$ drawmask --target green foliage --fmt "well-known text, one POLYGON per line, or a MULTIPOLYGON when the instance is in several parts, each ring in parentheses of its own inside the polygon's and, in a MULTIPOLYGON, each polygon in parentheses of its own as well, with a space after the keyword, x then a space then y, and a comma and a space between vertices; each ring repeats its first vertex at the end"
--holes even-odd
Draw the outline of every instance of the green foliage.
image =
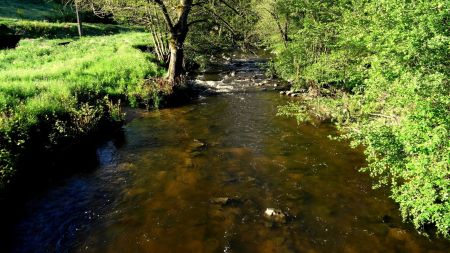
POLYGON ((291 117, 295 117, 297 121, 297 123, 301 123, 311 121, 311 114, 309 113, 309 109, 305 104, 295 103, 290 103, 287 105, 278 107, 278 111, 277 116, 291 117))
POLYGON ((1 148, 0 153, 0 190, 4 189, 11 178, 14 172, 13 167, 13 163, 11 155, 7 150, 1 148))
MULTIPOLYGON (((278 74, 294 81, 294 88, 307 87, 319 87, 322 91, 333 90, 334 94, 305 102, 308 106, 290 105, 281 109, 282 114, 298 115, 302 121, 308 109, 313 108, 315 113, 331 115, 348 138, 352 139, 354 145, 365 145, 369 165, 365 170, 378 180, 378 186, 387 185, 391 187, 393 199, 398 202, 404 218, 411 220, 419 231, 429 224, 435 225, 438 234, 450 239, 450 90, 449 77, 450 55, 450 31, 448 24, 450 17, 450 2, 442 0, 407 1, 403 0, 365 1, 347 1, 265 0, 263 4, 272 4, 281 16, 285 16, 290 25, 289 38, 287 46, 281 39, 275 26, 265 41, 275 54, 274 66, 278 74)), ((272 16, 262 15, 260 26, 270 23, 272 16)))

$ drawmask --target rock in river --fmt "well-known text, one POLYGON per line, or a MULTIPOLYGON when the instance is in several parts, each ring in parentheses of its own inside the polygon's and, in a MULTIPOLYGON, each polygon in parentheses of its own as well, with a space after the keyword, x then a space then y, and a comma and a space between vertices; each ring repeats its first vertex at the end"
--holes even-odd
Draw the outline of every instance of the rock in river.
POLYGON ((236 198, 223 197, 219 197, 217 198, 213 198, 209 201, 213 204, 215 204, 223 206, 236 206, 240 204, 241 203, 240 199, 236 198))
POLYGON ((283 210, 271 208, 267 208, 264 213, 265 217, 271 221, 277 223, 283 224, 287 222, 287 214, 282 211, 283 210))

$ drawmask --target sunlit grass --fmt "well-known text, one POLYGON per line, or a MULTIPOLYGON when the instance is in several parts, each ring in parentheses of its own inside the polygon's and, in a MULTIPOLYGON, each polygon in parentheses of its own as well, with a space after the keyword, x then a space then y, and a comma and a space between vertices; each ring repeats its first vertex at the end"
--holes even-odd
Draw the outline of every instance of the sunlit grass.
POLYGON ((152 56, 143 53, 133 46, 140 44, 149 44, 147 33, 127 33, 119 35, 83 38, 79 40, 73 41, 66 45, 58 45, 62 40, 22 40, 17 50, 6 50, 0 51, 0 109, 13 108, 20 104, 25 104, 45 92, 57 93, 59 91, 64 92, 85 89, 97 94, 117 95, 124 94, 143 81, 145 77, 162 75, 156 64, 150 61, 152 56))
POLYGON ((118 117, 117 110, 109 104, 109 100, 131 101, 133 98, 149 96, 149 90, 145 88, 145 78, 162 76, 164 72, 154 60, 154 56, 139 50, 136 46, 152 44, 147 33, 129 32, 115 35, 88 37, 77 39, 23 39, 15 50, 0 50, 0 190, 15 172, 15 164, 27 150, 34 152, 34 145, 43 148, 56 145, 63 139, 76 139, 97 127, 100 121, 113 120, 118 117))

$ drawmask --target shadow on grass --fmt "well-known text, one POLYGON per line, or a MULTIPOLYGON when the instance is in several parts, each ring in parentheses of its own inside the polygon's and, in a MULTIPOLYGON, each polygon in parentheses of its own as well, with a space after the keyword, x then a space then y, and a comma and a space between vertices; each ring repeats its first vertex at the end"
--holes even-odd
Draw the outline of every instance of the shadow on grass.
MULTIPOLYGON (((12 19, 0 19, 0 24, 4 24, 15 32, 15 34, 19 35, 23 38, 36 38, 59 39, 71 38, 78 37, 78 29, 76 23, 54 23, 42 21, 14 20, 12 19)), ((116 34, 124 32, 140 31, 144 31, 144 29, 137 27, 132 27, 110 24, 101 24, 85 23, 83 26, 83 36, 100 36, 116 34)))

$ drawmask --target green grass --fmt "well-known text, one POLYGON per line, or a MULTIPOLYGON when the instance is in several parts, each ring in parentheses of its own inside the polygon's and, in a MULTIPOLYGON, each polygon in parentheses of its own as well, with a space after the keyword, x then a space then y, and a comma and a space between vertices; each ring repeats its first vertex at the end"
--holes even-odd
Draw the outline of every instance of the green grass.
MULTIPOLYGON (((20 34, 24 38, 46 38, 50 39, 63 38, 69 38, 78 37, 77 24, 68 22, 54 22, 31 20, 25 20, 6 18, 0 17, 0 24, 4 24, 15 31, 15 33, 20 34)), ((119 25, 109 24, 87 23, 83 23, 83 32, 84 36, 91 36, 108 35, 126 32, 138 31, 142 31, 142 29, 138 27, 132 27, 119 25)))
POLYGON ((86 37, 76 40, 23 39, 15 50, 0 50, 0 188, 4 187, 16 172, 17 163, 28 158, 23 154, 35 152, 36 147, 42 150, 51 149, 92 132, 103 122, 121 121, 117 105, 110 102, 120 99, 133 103, 138 99, 149 99, 159 92, 159 87, 153 88, 145 84, 145 78, 162 76, 165 71, 155 63, 153 55, 141 51, 135 46, 151 44, 148 34, 139 32, 131 32, 114 35, 86 37), (62 41, 70 44, 61 45, 62 41))
POLYGON ((152 61, 152 55, 144 54, 133 46, 150 43, 148 34, 135 32, 109 36, 88 37, 73 41, 66 45, 58 45, 64 40, 47 40, 41 39, 21 41, 17 50, 0 50, 0 106, 1 110, 13 109, 19 105, 23 105, 34 99, 42 97, 45 93, 54 93, 67 94, 72 93, 77 89, 84 89, 96 94, 101 94, 117 96, 131 91, 142 82, 145 77, 162 75, 162 71, 152 61))
POLYGON ((47 20, 56 18, 65 13, 68 9, 63 6, 47 0, 2 0, 0 3, 0 17, 5 18, 16 19, 39 20, 47 20))
MULTIPOLYGON (((16 34, 20 34, 24 38, 46 38, 50 39, 78 37, 78 33, 75 14, 72 8, 47 0, 0 0, 0 25, 3 24, 14 30, 16 34)), ((94 15, 88 11, 82 16, 83 24, 83 30, 84 36, 91 36, 108 35, 126 32, 139 31, 144 31, 139 27, 134 27, 112 24, 91 23, 85 22, 93 19, 94 15)))
POLYGON ((24 165, 28 162, 48 157, 54 152, 88 137, 106 127, 111 128, 112 124, 120 123, 123 119, 118 102, 122 100, 132 105, 142 102, 147 105, 152 102, 159 101, 162 86, 156 83, 146 82, 146 78, 162 76, 164 71, 157 63, 153 55, 140 51, 136 46, 151 45, 150 35, 138 27, 93 23, 83 23, 84 38, 78 38, 77 25, 73 22, 74 14, 72 9, 48 0, 0 0, 0 23, 14 30, 16 34, 20 34, 22 39, 15 50, 0 50, 0 190, 10 185, 10 181, 23 172, 24 165))

